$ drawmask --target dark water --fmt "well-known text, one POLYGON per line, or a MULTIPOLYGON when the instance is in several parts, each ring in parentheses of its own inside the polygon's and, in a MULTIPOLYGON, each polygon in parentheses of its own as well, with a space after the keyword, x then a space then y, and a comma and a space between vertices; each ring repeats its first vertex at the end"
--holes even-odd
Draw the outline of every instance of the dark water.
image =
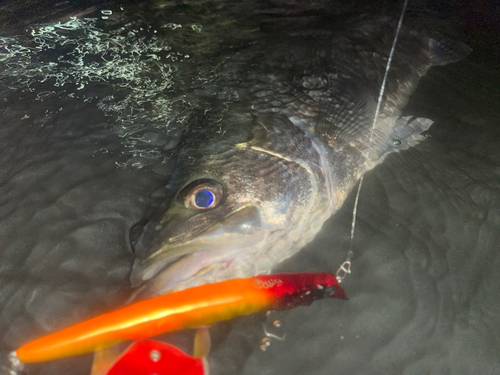
MULTIPOLYGON (((175 159, 175 147, 193 112, 206 108, 205 94, 224 90, 220 68, 225 61, 273 38, 364 13, 398 14, 401 4, 306 1, 281 2, 159 1, 149 3, 84 1, 55 3, 11 1, 1 4, 0 71, 0 337, 3 364, 6 353, 28 340, 122 304, 129 292, 129 274, 134 255, 129 243, 129 230, 159 203, 175 159)), ((392 156, 366 176, 360 199, 352 273, 343 283, 351 301, 320 301, 311 306, 276 315, 285 325, 286 340, 274 340, 266 353, 258 349, 263 337, 262 316, 241 319, 212 328, 214 347, 210 358, 213 374, 500 374, 500 129, 500 67, 494 4, 410 2, 409 14, 425 26, 471 45, 475 51, 464 61, 429 71, 406 108, 406 113, 435 120, 426 140, 415 148, 392 156)), ((347 254, 354 196, 349 198, 341 211, 330 219, 312 244, 279 267, 280 271, 335 271, 347 254)), ((90 355, 28 367, 28 374, 89 374, 90 355)))

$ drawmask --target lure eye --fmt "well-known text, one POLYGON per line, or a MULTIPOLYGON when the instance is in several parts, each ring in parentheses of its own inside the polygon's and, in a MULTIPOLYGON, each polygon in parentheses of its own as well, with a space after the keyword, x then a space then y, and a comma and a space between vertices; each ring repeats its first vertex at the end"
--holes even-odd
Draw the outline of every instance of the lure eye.
POLYGON ((213 208, 217 206, 221 200, 223 195, 223 190, 221 185, 215 182, 210 181, 198 185, 191 189, 185 198, 185 206, 189 208, 193 208, 203 210, 213 208))

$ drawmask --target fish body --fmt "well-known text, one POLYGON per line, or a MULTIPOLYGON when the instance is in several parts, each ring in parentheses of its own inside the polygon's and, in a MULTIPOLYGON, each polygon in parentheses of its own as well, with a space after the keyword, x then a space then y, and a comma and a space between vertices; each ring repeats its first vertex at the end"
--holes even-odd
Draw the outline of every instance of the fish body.
POLYGON ((210 107, 194 118, 178 154, 177 165, 167 186, 168 196, 156 214, 149 220, 135 245, 136 258, 131 275, 132 284, 138 288, 134 298, 142 298, 206 283, 267 273, 280 262, 296 253, 314 238, 326 220, 339 209, 365 170, 370 170, 392 152, 406 149, 423 139, 422 133, 433 123, 430 119, 401 117, 401 112, 420 79, 430 67, 457 61, 470 52, 467 46, 405 27, 401 31, 382 100, 375 130, 371 133, 381 85, 397 24, 386 17, 352 22, 342 30, 330 29, 278 37, 256 52, 238 54, 224 65, 217 85, 212 86, 205 98, 210 107))
POLYGON ((126 340, 139 340, 174 331, 205 326, 220 321, 232 319, 236 317, 272 309, 287 309, 301 305, 310 305, 314 300, 329 297, 347 299, 346 294, 338 284, 335 275, 327 273, 298 273, 261 276, 244 279, 237 279, 199 286, 141 301, 117 310, 93 318, 27 343, 23 345, 10 356, 23 363, 42 362, 92 352, 126 340))

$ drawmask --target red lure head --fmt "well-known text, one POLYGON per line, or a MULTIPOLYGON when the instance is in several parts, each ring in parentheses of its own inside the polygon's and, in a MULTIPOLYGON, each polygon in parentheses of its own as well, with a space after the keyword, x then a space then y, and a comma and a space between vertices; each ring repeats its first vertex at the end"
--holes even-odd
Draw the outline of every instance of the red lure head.
POLYGON ((302 305, 309 305, 315 300, 331 297, 348 300, 346 293, 340 286, 335 275, 327 272, 319 273, 288 273, 258 276, 254 277, 254 282, 257 287, 261 289, 265 289, 274 295, 273 308, 280 309, 287 309, 302 305))

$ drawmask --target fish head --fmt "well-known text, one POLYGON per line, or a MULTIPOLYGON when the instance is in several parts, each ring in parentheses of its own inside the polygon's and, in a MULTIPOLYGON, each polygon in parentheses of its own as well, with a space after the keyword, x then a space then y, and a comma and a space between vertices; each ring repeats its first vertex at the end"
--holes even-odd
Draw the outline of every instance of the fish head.
POLYGON ((254 137, 241 141, 241 137, 231 144, 214 145, 207 141, 201 145, 184 149, 179 156, 179 162, 171 181, 181 181, 170 186, 172 193, 158 213, 148 221, 135 246, 136 259, 133 266, 131 278, 132 284, 142 290, 141 296, 149 297, 192 286, 239 277, 247 277, 270 270, 278 262, 274 258, 281 260, 279 249, 289 247, 288 234, 297 227, 297 222, 303 219, 303 212, 311 191, 306 171, 292 162, 281 159, 271 153, 259 151, 254 137))

